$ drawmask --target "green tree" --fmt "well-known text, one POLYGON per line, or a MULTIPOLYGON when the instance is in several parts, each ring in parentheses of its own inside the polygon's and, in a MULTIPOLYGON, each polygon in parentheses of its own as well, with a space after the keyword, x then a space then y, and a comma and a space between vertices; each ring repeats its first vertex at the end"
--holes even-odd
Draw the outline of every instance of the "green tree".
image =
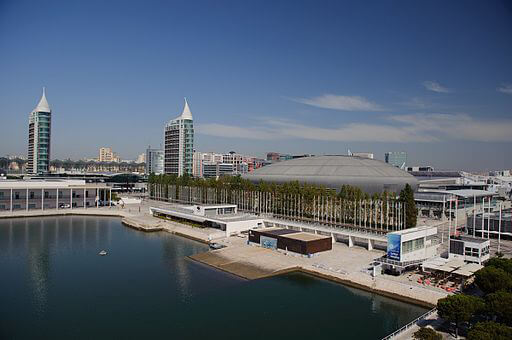
POLYGON ((512 339, 512 328, 508 327, 505 325, 497 323, 490 321, 476 323, 468 332, 467 339, 470 340, 505 340, 512 339))
POLYGON ((487 266, 475 272, 475 282, 482 291, 487 294, 496 292, 502 290, 510 290, 512 287, 512 275, 503 270, 503 269, 492 266, 487 266))
POLYGON ((489 294, 485 297, 486 303, 486 308, 489 314, 497 317, 498 321, 502 322, 508 325, 508 326, 512 326, 512 293, 505 291, 500 291, 493 293, 489 294))
POLYGON ((456 332, 458 335, 459 322, 470 321, 473 316, 478 312, 485 310, 485 305, 482 299, 477 297, 461 294, 456 295, 452 295, 438 300, 437 307, 439 316, 447 321, 454 322, 456 326, 456 332))
POLYGON ((510 274, 512 274, 512 259, 508 259, 498 256, 499 257, 494 257, 487 261, 485 265, 487 267, 492 267, 499 268, 510 274))
POLYGON ((442 339, 442 335, 433 329, 429 327, 422 327, 413 334, 413 338, 419 340, 440 340, 442 339))
POLYGON ((400 196, 399 198, 401 202, 405 203, 406 215, 406 228, 412 228, 416 227, 417 221, 417 209, 415 203, 414 196, 414 192, 411 186, 407 183, 404 189, 400 192, 400 196))

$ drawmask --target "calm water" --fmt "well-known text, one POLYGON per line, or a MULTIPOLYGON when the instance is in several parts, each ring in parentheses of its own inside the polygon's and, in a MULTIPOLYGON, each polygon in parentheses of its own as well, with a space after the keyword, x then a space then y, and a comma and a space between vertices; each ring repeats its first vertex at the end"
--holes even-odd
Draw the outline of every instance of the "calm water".
POLYGON ((208 250, 205 245, 165 233, 148 234, 123 227, 118 218, 96 217, 41 218, 0 220, 0 338, 26 339, 31 338, 73 339, 82 338, 163 338, 182 339, 199 337, 245 339, 291 338, 298 339, 314 338, 379 339, 423 313, 425 309, 304 275, 293 274, 261 280, 247 281, 191 261, 186 256, 208 250), (96 254, 104 248, 110 253, 103 257, 96 254))

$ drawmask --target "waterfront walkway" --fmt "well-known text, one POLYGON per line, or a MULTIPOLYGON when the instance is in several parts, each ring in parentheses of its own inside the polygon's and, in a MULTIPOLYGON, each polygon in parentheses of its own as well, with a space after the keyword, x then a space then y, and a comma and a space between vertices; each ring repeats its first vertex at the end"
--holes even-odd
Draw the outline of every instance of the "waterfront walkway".
MULTIPOLYGON (((386 275, 372 278, 369 271, 370 265, 375 259, 380 257, 385 253, 375 249, 369 251, 364 248, 356 246, 351 247, 337 242, 333 244, 333 250, 317 254, 310 258, 303 257, 296 254, 260 248, 261 247, 247 245, 247 237, 233 237, 225 238, 225 233, 217 229, 207 228, 199 228, 153 217, 149 211, 149 206, 160 206, 156 202, 151 201, 138 204, 110 207, 49 210, 2 212, 0 218, 77 215, 118 216, 123 219, 123 223, 133 228, 146 231, 153 231, 162 230, 199 241, 207 243, 212 240, 225 244, 225 248, 196 255, 191 258, 195 260, 248 279, 256 279, 289 271, 300 270, 327 279, 398 299, 423 305, 429 307, 435 305, 438 299, 447 296, 446 292, 433 290, 413 282, 405 280, 388 279, 386 275)), ((162 207, 169 206, 165 202, 162 207)))

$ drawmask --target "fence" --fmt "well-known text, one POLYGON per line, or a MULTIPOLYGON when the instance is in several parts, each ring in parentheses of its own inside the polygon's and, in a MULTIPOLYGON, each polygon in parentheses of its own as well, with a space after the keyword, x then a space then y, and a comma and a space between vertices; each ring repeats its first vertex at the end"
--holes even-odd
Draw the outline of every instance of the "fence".
POLYGON ((381 339, 384 340, 389 340, 395 337, 401 333, 407 330, 413 326, 418 322, 423 320, 437 311, 437 308, 432 308, 434 309, 430 310, 402 327, 394 332, 383 338, 381 339))

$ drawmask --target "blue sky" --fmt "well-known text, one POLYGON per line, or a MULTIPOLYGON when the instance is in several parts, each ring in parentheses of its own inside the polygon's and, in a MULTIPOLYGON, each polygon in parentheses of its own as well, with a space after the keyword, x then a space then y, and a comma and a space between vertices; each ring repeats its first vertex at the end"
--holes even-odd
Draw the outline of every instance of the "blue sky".
POLYGON ((100 146, 110 145, 124 158, 134 158, 148 146, 162 144, 164 124, 181 113, 184 96, 188 99, 195 121, 197 150, 223 152, 233 150, 262 157, 268 151, 322 154, 345 154, 347 150, 372 152, 381 160, 385 151, 408 151, 410 165, 429 165, 445 169, 467 168, 471 170, 512 168, 512 5, 506 1, 374 1, 103 1, 0 1, 0 154, 26 154, 28 114, 36 105, 44 85, 53 111, 52 157, 63 158, 95 157, 100 146))

